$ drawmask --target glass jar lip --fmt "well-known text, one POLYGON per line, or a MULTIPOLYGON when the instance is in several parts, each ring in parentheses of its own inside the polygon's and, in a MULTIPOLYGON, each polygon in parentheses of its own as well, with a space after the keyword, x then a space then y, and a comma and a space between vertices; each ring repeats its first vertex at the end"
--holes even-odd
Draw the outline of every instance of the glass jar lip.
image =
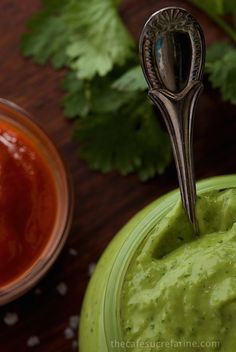
MULTIPOLYGON (((105 337, 108 351, 120 351, 120 350, 117 344, 111 344, 111 341, 122 341, 122 334, 120 322, 120 300, 124 278, 133 256, 143 240, 148 233, 165 214, 167 214, 180 198, 179 190, 176 189, 162 196, 147 206, 131 220, 131 222, 141 218, 134 226, 130 234, 119 249, 114 260, 108 279, 106 288, 105 289, 103 311, 103 318, 105 337)), ((232 174, 230 175, 225 175, 208 178, 197 182, 197 192, 201 193, 217 189, 236 188, 236 174, 232 174)))
MULTIPOLYGON (((15 279, 4 286, 0 287, 0 306, 10 302, 21 296, 29 290, 48 272, 60 253, 64 245, 70 230, 73 215, 74 205, 74 195, 72 181, 66 165, 55 145, 48 135, 38 124, 33 121, 32 116, 18 105, 5 99, 0 98, 0 120, 5 119, 10 123, 20 129, 24 129, 24 131, 32 136, 39 142, 43 149, 41 151, 44 158, 48 157, 48 162, 51 157, 54 162, 54 168, 50 167, 51 174, 53 178, 57 193, 57 201, 60 206, 61 219, 58 212, 54 228, 48 242, 42 252, 32 265, 24 272, 15 279)), ((36 150, 40 153, 40 147, 36 150)))

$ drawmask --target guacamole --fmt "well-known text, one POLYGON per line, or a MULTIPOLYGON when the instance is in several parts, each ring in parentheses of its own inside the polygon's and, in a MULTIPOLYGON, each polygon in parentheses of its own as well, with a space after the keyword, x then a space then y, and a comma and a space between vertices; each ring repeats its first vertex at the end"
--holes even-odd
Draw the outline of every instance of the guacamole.
POLYGON ((197 201, 197 216, 199 224, 200 233, 198 237, 195 236, 182 207, 181 203, 177 203, 173 209, 151 232, 143 242, 129 266, 123 284, 121 300, 121 326, 123 337, 128 351, 138 352, 143 351, 213 351, 232 352, 236 350, 236 188, 227 190, 213 191, 202 194, 197 201))

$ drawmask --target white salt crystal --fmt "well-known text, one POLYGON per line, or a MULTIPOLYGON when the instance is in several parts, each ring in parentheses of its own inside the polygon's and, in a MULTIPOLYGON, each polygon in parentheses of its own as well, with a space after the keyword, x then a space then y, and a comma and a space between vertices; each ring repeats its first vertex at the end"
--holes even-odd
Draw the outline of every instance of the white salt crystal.
POLYGON ((40 340, 39 337, 35 336, 31 336, 27 341, 27 346, 30 347, 35 347, 39 345, 40 344, 40 340))
POLYGON ((42 294, 42 290, 40 288, 36 288, 34 292, 36 296, 37 295, 41 295, 42 294))
POLYGON ((67 285, 63 282, 62 282, 58 284, 57 288, 56 288, 60 295, 65 296, 67 293, 68 289, 67 285))
POLYGON ((94 272, 96 267, 96 263, 93 263, 93 262, 89 264, 88 271, 88 275, 91 276, 92 276, 92 275, 94 272))
POLYGON ((12 326, 16 324, 17 323, 19 319, 17 313, 7 313, 4 318, 4 320, 3 318, 5 324, 9 326, 12 326))
POLYGON ((77 256, 78 254, 77 250, 73 248, 70 248, 69 250, 69 254, 72 256, 77 256))
POLYGON ((69 327, 64 330, 64 334, 66 339, 72 339, 74 336, 74 331, 69 327))
POLYGON ((78 343, 75 339, 72 343, 72 348, 73 350, 77 350, 78 347, 78 343))
POLYGON ((79 316, 77 315, 73 315, 75 316, 71 316, 69 319, 69 325, 72 329, 76 330, 78 328, 79 320, 79 316))

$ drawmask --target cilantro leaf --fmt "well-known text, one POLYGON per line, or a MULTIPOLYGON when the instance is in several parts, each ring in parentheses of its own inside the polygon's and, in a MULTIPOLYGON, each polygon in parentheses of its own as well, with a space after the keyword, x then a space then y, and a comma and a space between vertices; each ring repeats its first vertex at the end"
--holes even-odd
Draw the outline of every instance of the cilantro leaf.
POLYGON ((222 43, 215 43, 213 47, 208 50, 208 60, 206 63, 206 71, 209 75, 209 78, 214 88, 219 88, 221 92, 223 100, 229 100, 231 103, 236 104, 236 48, 230 46, 222 45, 222 43), (220 57, 220 50, 222 54, 220 57))
POLYGON ((29 32, 23 35, 21 48, 22 52, 25 56, 33 56, 37 63, 42 64, 50 59, 54 67, 59 68, 66 65, 76 72, 80 79, 90 79, 97 75, 104 76, 113 69, 114 65, 123 65, 127 59, 131 57, 133 53, 134 42, 122 22, 117 11, 118 1, 110 0, 70 0, 66 1, 52 0, 44 1, 44 7, 42 11, 33 17, 29 23, 29 32))
POLYGON ((62 104, 64 108, 64 113, 66 117, 70 118, 74 118, 78 116, 82 117, 86 117, 91 109, 91 105, 89 97, 90 93, 89 87, 87 82, 77 79, 74 72, 70 72, 66 77, 63 82, 62 86, 68 93, 63 97, 62 104))
POLYGON ((133 99, 134 94, 115 90, 112 86, 113 79, 113 75, 107 75, 105 78, 96 76, 91 82, 91 99, 92 111, 98 113, 113 113, 113 111, 116 111, 133 99))
POLYGON ((132 99, 134 94, 129 94, 122 92, 116 90, 112 88, 112 83, 113 81, 111 76, 107 76, 103 78, 96 76, 93 80, 89 81, 83 80, 79 80, 75 72, 70 72, 66 77, 63 83, 63 87, 67 92, 62 102, 64 109, 65 116, 69 118, 82 117, 86 117, 90 112, 99 113, 112 113, 115 109, 115 111, 132 99))
POLYGON ((137 97, 131 104, 127 104, 120 110, 114 111, 113 114, 93 114, 88 119, 78 120, 76 131, 76 135, 80 141, 80 154, 88 163, 92 169, 99 170, 105 172, 116 170, 125 175, 132 172, 137 172, 141 180, 146 180, 152 177, 157 173, 162 173, 170 161, 170 150, 167 135, 162 131, 154 114, 151 105, 141 97, 138 104, 137 97))
POLYGON ((119 79, 115 80, 112 86, 114 88, 120 91, 140 91, 147 90, 147 84, 145 79, 141 68, 140 65, 136 65, 138 66, 133 67, 123 74, 119 79))
POLYGON ((22 38, 21 51, 26 56, 33 56, 36 63, 43 64, 49 59, 51 59, 52 63, 55 68, 60 68, 68 63, 68 58, 65 52, 65 46, 68 46, 69 31, 64 22, 60 18, 60 14, 63 10, 65 6, 64 1, 44 1, 46 8, 34 16, 33 16, 28 25, 30 32, 23 34, 22 38))
POLYGON ((140 147, 139 147, 142 163, 137 169, 138 174, 141 180, 145 181, 150 178, 153 178, 157 174, 163 174, 166 168, 169 164, 171 160, 171 151, 168 134, 162 130, 160 126, 156 116, 151 105, 147 104, 143 104, 143 100, 141 100, 141 106, 143 119, 142 119, 139 132, 137 135, 137 142, 140 147))
POLYGON ((224 1, 223 7, 224 5, 224 13, 228 14, 232 13, 231 14, 236 12, 236 0, 224 0, 223 3, 224 1))
POLYGON ((66 50, 67 54, 71 61, 70 65, 73 70, 77 72, 78 77, 82 79, 90 79, 97 74, 103 76, 112 70, 113 66, 117 64, 122 65, 131 56, 134 43, 122 22, 117 12, 117 9, 112 0, 82 0, 78 1, 71 1, 68 5, 67 10, 64 15, 65 23, 74 27, 73 41, 66 50))
POLYGON ((188 0, 191 2, 195 5, 202 9, 202 10, 208 14, 217 15, 221 16, 227 14, 231 14, 236 12, 236 0, 203 0, 205 1, 199 0, 188 0))
POLYGON ((207 13, 211 13, 213 14, 220 15, 224 14, 224 2, 229 0, 203 0, 205 1, 199 0, 188 0, 191 2, 195 5, 197 6, 207 13))
POLYGON ((227 42, 217 42, 213 44, 207 49, 206 56, 206 68, 207 68, 213 63, 219 60, 221 60, 222 56, 226 54, 228 52, 232 50, 233 46, 227 42))

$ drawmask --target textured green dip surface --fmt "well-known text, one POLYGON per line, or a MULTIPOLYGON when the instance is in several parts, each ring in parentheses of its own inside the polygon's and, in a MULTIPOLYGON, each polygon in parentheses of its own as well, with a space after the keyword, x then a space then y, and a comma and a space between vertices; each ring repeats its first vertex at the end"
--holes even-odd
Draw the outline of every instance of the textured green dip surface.
POLYGON ((130 264, 123 284, 121 300, 121 325, 124 342, 128 351, 153 351, 214 351, 231 352, 236 351, 236 189, 231 189, 220 191, 212 191, 199 196, 197 204, 197 214, 200 231, 200 235, 197 239, 193 234, 180 202, 174 208, 151 232, 140 247, 130 264))

